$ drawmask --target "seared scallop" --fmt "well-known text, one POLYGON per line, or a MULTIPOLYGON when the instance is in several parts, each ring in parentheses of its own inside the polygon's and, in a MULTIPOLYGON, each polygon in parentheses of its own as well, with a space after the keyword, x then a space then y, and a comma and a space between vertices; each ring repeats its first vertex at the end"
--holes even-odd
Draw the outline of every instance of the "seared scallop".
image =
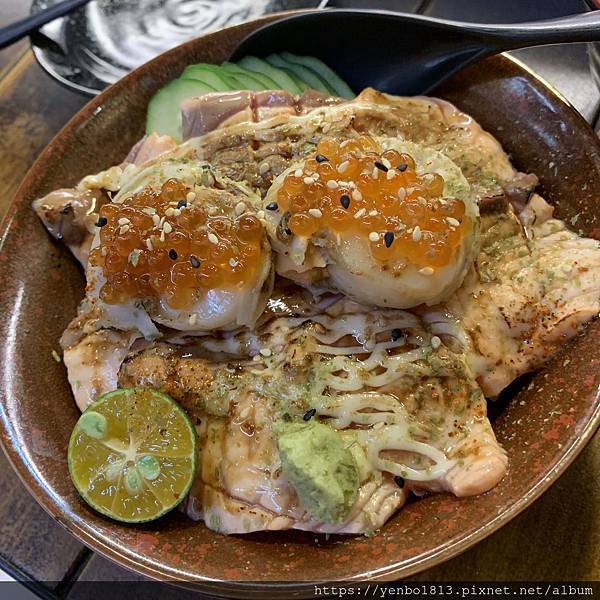
POLYGON ((359 301, 385 307, 408 308, 424 303, 433 304, 445 299, 461 284, 476 250, 478 222, 478 210, 468 183, 457 166, 442 153, 393 138, 371 138, 364 136, 340 142, 324 139, 318 144, 315 154, 285 171, 274 182, 265 199, 269 235, 277 257, 277 272, 303 285, 338 290, 359 301))
POLYGON ((168 159, 142 169, 127 181, 113 201, 102 207, 88 267, 88 284, 94 281, 100 299, 107 307, 134 304, 154 321, 177 330, 200 332, 215 329, 228 329, 252 325, 264 308, 272 288, 273 276, 270 246, 262 223, 253 213, 259 198, 244 185, 218 178, 208 165, 190 161, 168 159))

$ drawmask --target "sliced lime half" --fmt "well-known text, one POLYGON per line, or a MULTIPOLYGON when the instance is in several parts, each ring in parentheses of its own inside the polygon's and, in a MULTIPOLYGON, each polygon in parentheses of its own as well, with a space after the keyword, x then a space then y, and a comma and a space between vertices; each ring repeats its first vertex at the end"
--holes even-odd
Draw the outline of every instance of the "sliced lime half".
POLYGON ((116 520, 133 523, 154 520, 171 510, 181 502, 189 490, 194 478, 196 469, 196 434, 193 424, 178 404, 167 395, 145 388, 127 388, 107 393, 92 403, 80 417, 71 435, 68 451, 68 467, 75 487, 86 502, 97 511, 116 520))

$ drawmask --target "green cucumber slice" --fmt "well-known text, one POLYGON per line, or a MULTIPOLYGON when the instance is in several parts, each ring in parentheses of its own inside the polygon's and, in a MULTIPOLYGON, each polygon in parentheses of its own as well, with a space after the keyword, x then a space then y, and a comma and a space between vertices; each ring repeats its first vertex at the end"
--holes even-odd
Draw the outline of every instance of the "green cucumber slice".
POLYGON ((243 90, 250 90, 257 91, 267 89, 261 81, 251 75, 240 73, 225 73, 224 71, 223 76, 230 86, 233 85, 234 89, 243 90))
POLYGON ((214 65, 195 64, 187 67, 180 76, 181 79, 186 79, 197 80, 207 84, 212 87, 217 91, 229 91, 231 90, 222 76, 214 69, 214 65))
POLYGON ((264 60, 253 56, 246 56, 237 63, 241 67, 247 70, 265 75, 277 83, 278 88, 286 90, 294 94, 298 94, 302 92, 305 87, 299 85, 295 76, 291 76, 287 71, 274 67, 264 60))
POLYGON ((154 132, 164 135, 170 135, 179 143, 182 138, 182 132, 181 105, 186 99, 217 91, 214 88, 198 80, 186 79, 176 79, 160 89, 151 99, 148 106, 146 128, 148 135, 154 132))
POLYGON ((348 99, 353 99, 356 95, 345 81, 332 69, 320 60, 312 56, 301 56, 286 52, 281 53, 282 58, 288 62, 295 63, 302 65, 317 73, 338 96, 348 99))
POLYGON ((251 71, 233 63, 226 62, 221 65, 221 68, 230 75, 243 74, 250 76, 259 81, 265 86, 264 89, 275 90, 280 89, 280 86, 272 79, 265 74, 255 71, 251 71))
POLYGON ((311 88, 324 93, 331 94, 335 93, 331 87, 330 89, 319 76, 308 68, 302 65, 284 60, 280 54, 272 54, 266 57, 267 62, 276 67, 281 68, 287 68, 311 88))

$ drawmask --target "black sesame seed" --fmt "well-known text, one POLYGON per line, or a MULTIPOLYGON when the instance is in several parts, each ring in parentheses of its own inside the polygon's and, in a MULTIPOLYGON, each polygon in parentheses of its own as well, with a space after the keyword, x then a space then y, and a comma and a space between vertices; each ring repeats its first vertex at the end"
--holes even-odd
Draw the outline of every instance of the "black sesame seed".
POLYGON ((391 333, 391 337, 392 341, 396 341, 402 337, 402 331, 399 329, 393 329, 391 333))
POLYGON ((292 232, 290 228, 288 227, 286 227, 284 231, 285 231, 286 235, 290 236, 291 234, 292 236, 292 232))
POLYGON ((309 410, 303 415, 303 420, 305 421, 309 421, 316 413, 316 409, 314 408, 313 408, 309 410))
POLYGON ((344 209, 348 209, 350 204, 350 199, 349 195, 345 194, 343 194, 340 198, 340 202, 341 204, 344 209))
POLYGON ((390 231, 389 231, 384 234, 384 241, 385 245, 388 249, 392 244, 394 240, 394 233, 390 231))
POLYGON ((277 211, 278 209, 278 205, 276 202, 272 202, 268 204, 267 204, 265 208, 270 211, 277 211))
POLYGON ((386 172, 389 170, 387 166, 386 168, 386 165, 379 161, 375 161, 374 164, 376 168, 384 172, 386 172))
POLYGON ((102 216, 101 216, 96 223, 96 227, 101 227, 105 226, 108 222, 108 220, 106 217, 102 216))
POLYGON ((200 266, 200 262, 198 258, 196 256, 192 255, 190 257, 190 261, 193 267, 195 268, 199 268, 200 266))
POLYGON ((403 172, 407 170, 408 166, 406 163, 400 163, 396 168, 398 171, 403 172))
POLYGON ((404 487, 405 483, 405 479, 400 476, 395 476, 394 479, 394 481, 398 487, 402 489, 404 487))
POLYGON ((327 157, 321 154, 317 154, 315 157, 315 159, 317 162, 318 163, 328 162, 329 160, 327 157))
POLYGON ((178 254, 177 253, 174 249, 170 249, 168 253, 169 257, 173 260, 175 260, 178 258, 178 254))
POLYGON ((187 207, 187 201, 185 200, 180 200, 177 205, 177 208, 180 209, 184 207, 187 207))

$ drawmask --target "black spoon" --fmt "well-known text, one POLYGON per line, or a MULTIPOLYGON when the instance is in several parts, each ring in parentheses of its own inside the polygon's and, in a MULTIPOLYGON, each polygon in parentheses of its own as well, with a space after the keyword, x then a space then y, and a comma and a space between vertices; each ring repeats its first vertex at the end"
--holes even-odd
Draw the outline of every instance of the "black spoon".
POLYGON ((258 29, 242 41, 230 59, 234 61, 248 55, 264 56, 274 52, 288 51, 299 54, 316 56, 333 68, 356 90, 371 86, 385 92, 410 95, 427 92, 462 67, 483 57, 509 50, 531 46, 569 42, 600 41, 600 10, 551 20, 503 25, 455 22, 416 15, 384 11, 332 9, 318 12, 309 12, 284 18, 258 29))

